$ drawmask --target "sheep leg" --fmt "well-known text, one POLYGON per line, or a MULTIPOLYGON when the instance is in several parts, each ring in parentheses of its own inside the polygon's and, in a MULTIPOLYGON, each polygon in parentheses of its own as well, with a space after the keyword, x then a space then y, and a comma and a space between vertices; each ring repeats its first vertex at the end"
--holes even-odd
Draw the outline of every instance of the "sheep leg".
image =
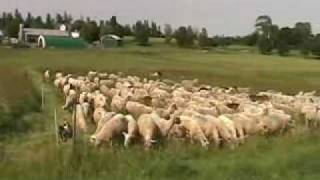
POLYGON ((244 137, 244 132, 242 128, 240 128, 236 131, 238 131, 239 138, 239 142, 240 144, 244 144, 245 139, 244 141, 245 138, 244 137))
POLYGON ((217 131, 213 131, 213 138, 215 142, 213 143, 215 143, 215 147, 218 148, 220 146, 220 142, 219 135, 217 131))
POLYGON ((307 130, 309 127, 309 119, 307 118, 305 118, 305 126, 307 130))
POLYGON ((109 144, 110 148, 114 147, 113 146, 113 141, 111 140, 110 139, 109 144))

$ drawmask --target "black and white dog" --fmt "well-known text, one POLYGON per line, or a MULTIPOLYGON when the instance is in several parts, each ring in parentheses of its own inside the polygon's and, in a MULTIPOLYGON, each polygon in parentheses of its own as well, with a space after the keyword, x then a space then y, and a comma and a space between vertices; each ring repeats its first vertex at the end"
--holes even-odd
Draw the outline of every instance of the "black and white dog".
POLYGON ((73 135, 73 131, 71 125, 66 121, 64 121, 64 124, 59 126, 58 129, 58 131, 59 137, 62 142, 66 142, 70 137, 71 139, 73 135))

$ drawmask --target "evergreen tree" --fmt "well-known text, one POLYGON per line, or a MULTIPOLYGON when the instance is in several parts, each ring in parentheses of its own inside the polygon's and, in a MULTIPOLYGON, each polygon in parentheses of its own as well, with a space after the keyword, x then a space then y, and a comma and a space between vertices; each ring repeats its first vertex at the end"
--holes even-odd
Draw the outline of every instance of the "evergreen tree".
POLYGON ((15 19, 20 23, 24 23, 23 17, 22 16, 18 9, 15 9, 14 15, 14 19, 15 19))
POLYGON ((59 25, 64 24, 64 20, 61 14, 57 13, 56 16, 55 20, 56 20, 57 25, 59 25))
POLYGON ((135 39, 138 43, 139 45, 144 46, 148 45, 149 41, 150 32, 149 27, 149 25, 147 21, 144 21, 144 23, 140 22, 142 21, 137 21, 136 25, 135 26, 135 39))
POLYGON ((32 24, 33 20, 33 17, 31 13, 29 12, 28 11, 27 16, 25 22, 25 26, 26 28, 30 28, 32 24))
POLYGON ((208 47, 210 42, 209 41, 209 40, 206 28, 202 28, 202 30, 200 34, 199 33, 198 43, 199 41, 199 46, 202 48, 208 47))
POLYGON ((48 13, 46 16, 46 20, 45 27, 49 29, 53 29, 55 25, 54 24, 54 20, 52 19, 50 14, 48 13))

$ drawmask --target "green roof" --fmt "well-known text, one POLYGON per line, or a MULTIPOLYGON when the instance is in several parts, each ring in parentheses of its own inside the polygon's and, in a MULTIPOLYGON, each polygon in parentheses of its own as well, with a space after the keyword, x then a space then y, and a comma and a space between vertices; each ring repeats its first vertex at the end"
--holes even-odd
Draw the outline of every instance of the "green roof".
POLYGON ((46 47, 63 48, 85 48, 87 47, 87 43, 83 40, 79 38, 64 37, 50 36, 42 36, 45 38, 46 46, 46 47))

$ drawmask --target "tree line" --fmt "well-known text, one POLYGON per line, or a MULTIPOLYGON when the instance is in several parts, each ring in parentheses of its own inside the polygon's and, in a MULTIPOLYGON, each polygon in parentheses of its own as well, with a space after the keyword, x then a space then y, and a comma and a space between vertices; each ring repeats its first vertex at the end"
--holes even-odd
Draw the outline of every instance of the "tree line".
POLYGON ((57 13, 54 17, 48 13, 44 18, 41 16, 34 16, 29 12, 24 18, 17 8, 14 12, 3 12, 0 18, 0 28, 7 37, 17 37, 19 30, 19 24, 23 24, 27 28, 37 28, 56 29, 62 24, 66 24, 69 31, 79 31, 82 38, 91 43, 98 40, 103 36, 107 34, 114 34, 120 37, 127 36, 134 36, 137 43, 143 46, 149 45, 149 37, 159 37, 164 38, 165 43, 171 44, 174 39, 178 46, 183 47, 195 47, 206 48, 220 46, 226 46, 234 44, 257 46, 261 54, 271 54, 275 51, 283 56, 289 55, 291 50, 298 50, 304 55, 308 55, 311 53, 316 56, 320 56, 320 34, 316 35, 312 33, 312 25, 308 22, 297 22, 292 28, 288 27, 280 27, 272 22, 272 18, 266 15, 257 17, 255 24, 255 31, 246 36, 219 36, 209 37, 206 28, 203 28, 199 31, 191 26, 181 26, 174 30, 170 24, 165 24, 162 29, 156 22, 144 20, 139 20, 133 24, 123 24, 119 23, 116 16, 112 16, 110 19, 97 21, 90 19, 90 17, 74 19, 71 14, 65 12, 62 14, 57 13))
POLYGON ((271 17, 266 15, 262 16, 259 16, 256 20, 255 26, 256 28, 255 32, 246 37, 248 45, 257 45, 257 46, 262 54, 271 54, 275 49, 280 55, 284 56, 289 55, 291 50, 298 50, 301 54, 306 55, 312 54, 318 56, 320 55, 320 34, 316 35, 312 33, 312 28, 311 23, 307 22, 298 22, 291 28, 287 26, 281 28, 277 25, 273 23, 271 17))
POLYGON ((172 39, 176 39, 178 45, 182 47, 193 47, 195 39, 199 38, 199 46, 209 46, 208 35, 205 27, 199 34, 195 29, 190 26, 186 27, 180 27, 174 31, 170 24, 165 24, 162 33, 161 27, 155 22, 150 22, 146 20, 139 20, 135 23, 131 25, 127 24, 124 25, 119 23, 116 16, 112 16, 110 19, 97 21, 91 19, 90 17, 75 19, 71 15, 66 12, 62 14, 58 13, 54 16, 48 13, 44 18, 41 16, 34 16, 29 12, 24 18, 17 8, 14 12, 3 12, 0 18, 0 30, 2 30, 6 36, 18 38, 19 25, 23 23, 25 28, 34 28, 57 29, 62 24, 67 25, 68 30, 73 31, 79 31, 82 38, 91 43, 98 40, 103 36, 107 34, 113 34, 120 37, 127 36, 134 36, 138 44, 143 46, 145 45, 149 45, 149 37, 159 37, 164 38, 166 43, 171 43, 172 39))

